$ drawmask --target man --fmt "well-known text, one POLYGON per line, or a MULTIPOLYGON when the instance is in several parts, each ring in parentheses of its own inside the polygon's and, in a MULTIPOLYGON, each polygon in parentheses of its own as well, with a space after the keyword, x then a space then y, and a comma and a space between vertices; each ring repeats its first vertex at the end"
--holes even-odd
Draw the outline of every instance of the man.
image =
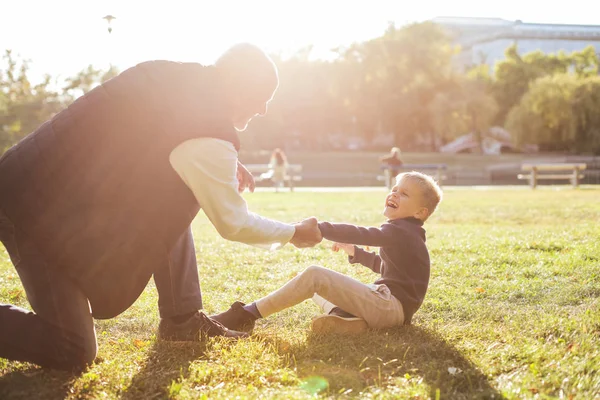
POLYGON ((231 47, 213 66, 163 61, 146 62, 129 69, 80 98, 5 153, 0 161, 0 239, 6 248, 23 284, 34 313, 9 305, 0 305, 0 357, 31 362, 52 368, 79 369, 92 362, 98 350, 92 318, 112 318, 125 310, 138 298, 152 275, 158 288, 160 316, 159 337, 168 340, 196 340, 209 336, 242 337, 243 333, 228 330, 199 311, 202 305, 194 247, 190 224, 201 207, 221 235, 226 239, 256 245, 290 242, 298 247, 313 246, 323 240, 314 217, 295 225, 284 224, 251 213, 240 194, 246 187, 253 191, 254 181, 251 175, 237 160, 239 145, 238 131, 243 131, 254 116, 263 115, 278 85, 277 70, 272 61, 257 47, 247 44, 231 47))

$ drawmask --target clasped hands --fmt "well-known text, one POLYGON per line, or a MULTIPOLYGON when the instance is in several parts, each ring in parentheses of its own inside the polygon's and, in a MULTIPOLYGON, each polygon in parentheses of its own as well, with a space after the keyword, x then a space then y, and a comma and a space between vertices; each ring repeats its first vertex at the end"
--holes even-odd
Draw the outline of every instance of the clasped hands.
MULTIPOLYGON (((297 248, 301 248, 312 247, 321 242, 323 238, 322 234, 318 226, 318 220, 314 217, 310 217, 298 223, 294 224, 295 229, 295 233, 290 242, 297 248)), ((355 254, 355 245, 343 243, 334 242, 331 249, 335 252, 342 250, 352 258, 355 254)))
MULTIPOLYGON (((295 232, 290 242, 297 248, 302 248, 313 247, 322 241, 323 238, 316 218, 311 217, 294 224, 295 232)), ((255 181, 252 175, 245 166, 238 161, 236 174, 238 181, 238 190, 241 194, 246 188, 251 192, 253 192, 255 187, 255 181)))
POLYGON ((290 241, 291 244, 298 248, 303 248, 312 247, 321 242, 323 238, 322 234, 318 226, 318 222, 315 217, 311 217, 294 224, 295 229, 295 233, 290 241))

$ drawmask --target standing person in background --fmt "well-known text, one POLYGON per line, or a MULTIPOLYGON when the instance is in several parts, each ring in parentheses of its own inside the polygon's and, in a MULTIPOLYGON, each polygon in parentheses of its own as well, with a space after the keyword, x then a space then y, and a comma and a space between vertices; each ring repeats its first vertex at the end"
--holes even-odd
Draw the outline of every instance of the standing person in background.
POLYGON ((393 185, 394 180, 399 173, 400 172, 400 168, 403 164, 400 158, 401 150, 397 147, 393 147, 391 150, 389 155, 381 157, 380 161, 384 170, 386 182, 386 186, 390 189, 393 185))

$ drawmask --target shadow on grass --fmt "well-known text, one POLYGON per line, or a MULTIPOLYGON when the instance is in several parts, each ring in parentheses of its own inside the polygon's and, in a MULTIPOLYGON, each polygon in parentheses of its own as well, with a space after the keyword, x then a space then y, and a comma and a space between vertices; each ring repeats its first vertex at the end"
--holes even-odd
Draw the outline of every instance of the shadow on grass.
POLYGON ((79 376, 68 372, 49 370, 42 369, 38 367, 32 367, 28 369, 13 371, 4 375, 0 376, 0 399, 6 400, 45 399, 52 400, 65 398, 69 392, 74 380, 79 376))
POLYGON ((470 361, 455 348, 434 332, 417 326, 408 326, 384 331, 371 331, 367 334, 355 336, 325 336, 309 335, 306 343, 298 347, 289 349, 296 359, 296 365, 299 377, 320 376, 328 381, 330 394, 340 393, 350 388, 354 395, 372 385, 382 388, 389 386, 404 387, 412 385, 419 386, 421 381, 431 389, 429 394, 432 399, 500 399, 504 398, 490 383, 487 377, 470 361))
POLYGON ((136 374, 128 388, 123 393, 121 398, 127 400, 157 398, 169 398, 172 384, 185 379, 189 374, 189 367, 192 361, 203 358, 207 347, 203 343, 185 342, 167 342, 157 341, 149 351, 145 364, 141 370, 136 374))
MULTIPOLYGON (((168 398, 173 383, 188 376, 189 367, 192 361, 203 358, 206 348, 205 344, 189 342, 165 342, 157 341, 149 351, 144 365, 141 369, 133 378, 126 390, 121 394, 120 398, 132 400, 155 398, 168 398)), ((32 366, 31 368, 16 370, 0 376, 0 400, 25 400, 36 399, 53 400, 64 399, 72 395, 72 389, 81 375, 72 373, 40 368, 32 366)))

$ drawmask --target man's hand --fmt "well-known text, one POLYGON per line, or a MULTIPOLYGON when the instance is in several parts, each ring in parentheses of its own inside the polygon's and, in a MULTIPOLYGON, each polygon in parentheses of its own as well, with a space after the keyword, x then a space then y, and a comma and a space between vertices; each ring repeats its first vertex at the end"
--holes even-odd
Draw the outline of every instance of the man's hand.
POLYGON ((238 188, 238 192, 241 193, 247 188, 248 188, 250 192, 254 192, 255 186, 255 180, 253 176, 243 164, 238 160, 237 165, 237 170, 236 175, 239 183, 238 188))
POLYGON ((351 257, 354 257, 355 251, 355 246, 352 244, 348 244, 344 243, 334 242, 332 246, 332 251, 337 252, 342 249, 345 253, 351 257))
POLYGON ((320 229, 319 230, 317 219, 313 217, 304 220, 299 223, 295 224, 295 231, 294 235, 290 241, 295 247, 300 248, 312 247, 321 242, 323 238, 320 229))

